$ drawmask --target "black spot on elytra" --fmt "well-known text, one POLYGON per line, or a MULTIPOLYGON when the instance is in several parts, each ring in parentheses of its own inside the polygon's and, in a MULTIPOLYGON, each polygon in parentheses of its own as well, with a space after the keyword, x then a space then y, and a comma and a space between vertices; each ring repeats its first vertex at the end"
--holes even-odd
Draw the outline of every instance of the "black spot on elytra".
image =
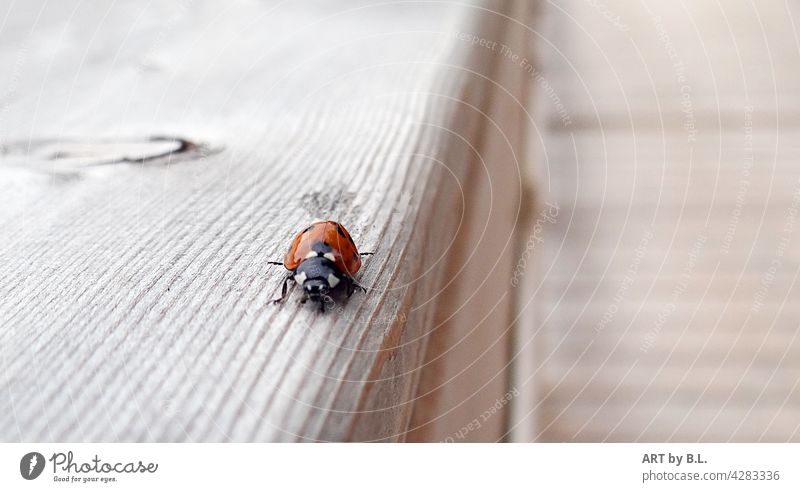
POLYGON ((324 255, 326 253, 333 251, 333 248, 326 242, 317 242, 311 245, 311 250, 315 252, 320 256, 324 255))

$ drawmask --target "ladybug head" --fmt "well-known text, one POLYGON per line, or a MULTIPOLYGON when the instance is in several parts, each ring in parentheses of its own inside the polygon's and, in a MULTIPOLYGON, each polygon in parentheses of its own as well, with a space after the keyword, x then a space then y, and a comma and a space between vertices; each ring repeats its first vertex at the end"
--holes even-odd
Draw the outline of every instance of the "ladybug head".
POLYGON ((315 301, 320 301, 338 285, 342 278, 342 274, 333 262, 322 256, 307 258, 299 265, 295 271, 294 280, 302 286, 308 298, 315 301))
POLYGON ((303 282, 303 287, 308 296, 312 300, 318 300, 328 294, 330 287, 328 281, 325 279, 310 279, 303 282))

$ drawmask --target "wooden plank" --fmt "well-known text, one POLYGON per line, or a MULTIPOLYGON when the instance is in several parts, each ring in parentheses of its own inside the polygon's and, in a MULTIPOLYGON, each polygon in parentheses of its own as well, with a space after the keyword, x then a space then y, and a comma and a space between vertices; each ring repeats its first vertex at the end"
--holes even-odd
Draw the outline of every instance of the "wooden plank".
MULTIPOLYGON (((101 7, 73 2, 12 4, 0 33, 0 62, 19 68, 1 79, 6 89, 0 116, 0 196, 5 197, 0 213, 0 441, 204 441, 405 440, 439 302, 435 297, 462 254, 447 256, 458 227, 460 197, 483 194, 487 183, 469 179, 476 166, 468 136, 481 121, 479 96, 488 92, 494 65, 456 34, 483 24, 482 9, 469 4, 374 4, 367 2, 221 3, 199 0, 168 5, 119 2, 101 7), (265 262, 281 258, 295 231, 319 217, 344 222, 363 250, 375 251, 357 277, 371 292, 334 304, 325 315, 299 302, 297 288, 284 306, 270 304, 285 272, 265 262), (150 138, 171 135, 193 143, 190 150, 163 155, 150 138)), ((466 406, 476 412, 506 390, 497 352, 485 359, 499 381, 466 406)), ((503 347, 507 339, 487 336, 489 327, 478 327, 479 339, 503 347)), ((494 198, 501 211, 514 205, 511 194, 494 198)), ((504 22, 494 20, 491 35, 501 40, 504 22)), ((495 315, 508 316, 507 303, 495 315)))
POLYGON ((480 112, 480 117, 472 141, 477 144, 472 157, 473 173, 459 185, 464 189, 462 218, 448 254, 454 258, 445 275, 447 283, 436 295, 437 305, 434 328, 422 375, 420 397, 411 425, 410 441, 493 442, 502 439, 507 429, 511 399, 518 393, 508 375, 512 342, 514 302, 514 287, 509 283, 518 257, 518 240, 516 232, 523 219, 524 210, 521 203, 523 181, 521 173, 527 162, 525 131, 531 124, 525 111, 530 87, 527 75, 506 53, 514 53, 521 59, 528 55, 526 44, 530 31, 518 20, 526 17, 531 6, 521 2, 511 2, 507 13, 499 9, 481 12, 479 20, 469 32, 473 39, 475 54, 493 66, 493 75, 481 92, 475 94, 471 110, 480 112))

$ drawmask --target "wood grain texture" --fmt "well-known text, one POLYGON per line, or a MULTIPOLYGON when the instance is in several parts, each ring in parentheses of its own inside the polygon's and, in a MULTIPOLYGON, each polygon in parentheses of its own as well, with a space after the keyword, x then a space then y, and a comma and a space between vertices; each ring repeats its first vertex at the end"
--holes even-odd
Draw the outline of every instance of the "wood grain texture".
POLYGON ((522 63, 529 57, 528 42, 531 36, 530 28, 522 21, 530 15, 531 4, 527 2, 511 2, 505 12, 484 13, 472 32, 477 39, 476 48, 492 67, 490 80, 476 100, 485 105, 474 109, 482 112, 475 135, 480 171, 470 176, 464 187, 470 191, 452 253, 458 260, 452 263, 447 274, 449 282, 442 290, 435 320, 437 330, 431 337, 420 392, 421 396, 413 419, 409 439, 451 442, 493 442, 502 440, 507 428, 511 400, 517 392, 509 375, 513 352, 514 309, 515 287, 511 282, 519 257, 517 232, 526 212, 522 205, 522 171, 528 164, 526 137, 532 123, 527 112, 527 98, 533 87, 522 63))
MULTIPOLYGON (((465 29, 483 29, 486 3, 220 2, 189 0, 169 5, 125 1, 101 6, 74 2, 15 2, 0 14, 0 63, 14 69, 2 72, 0 183, 0 441, 257 441, 406 439, 439 300, 435 297, 464 253, 450 256, 466 197, 484 192, 471 142, 483 119, 479 110, 491 89, 493 62, 456 36, 465 29), (371 291, 337 303, 326 315, 299 303, 296 289, 283 307, 270 304, 285 272, 265 262, 281 258, 293 233, 317 218, 344 222, 362 249, 373 251, 358 277, 371 291), (178 136, 197 145, 173 155, 149 140, 154 136, 178 136)), ((497 354, 485 359, 497 383, 466 407, 480 410, 506 389, 497 354)), ((501 209, 512 207, 514 193, 493 198, 501 209)), ((479 342, 502 347, 507 339, 486 335, 479 342)), ((500 40, 504 22, 497 17, 488 26, 500 40)))

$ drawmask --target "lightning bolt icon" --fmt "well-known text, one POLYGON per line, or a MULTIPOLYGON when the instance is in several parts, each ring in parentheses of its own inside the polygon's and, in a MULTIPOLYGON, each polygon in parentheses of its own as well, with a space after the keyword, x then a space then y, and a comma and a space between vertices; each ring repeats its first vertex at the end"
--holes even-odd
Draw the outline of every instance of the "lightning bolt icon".
POLYGON ((29 471, 28 475, 30 476, 37 463, 37 457, 35 454, 31 457, 29 465, 29 471))

